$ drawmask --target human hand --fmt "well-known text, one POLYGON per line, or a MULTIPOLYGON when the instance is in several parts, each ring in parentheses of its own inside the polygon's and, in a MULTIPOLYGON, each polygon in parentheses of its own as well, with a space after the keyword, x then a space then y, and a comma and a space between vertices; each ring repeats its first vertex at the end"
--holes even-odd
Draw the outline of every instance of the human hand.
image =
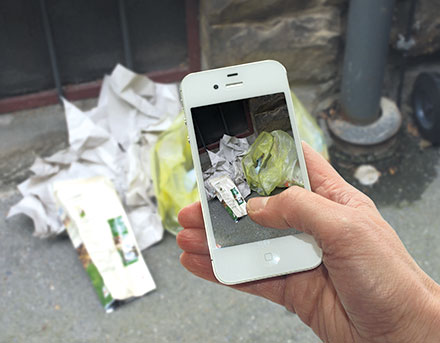
MULTIPOLYGON (((368 197, 345 182, 329 164, 307 144, 303 144, 307 167, 313 193, 302 188, 294 186, 275 196, 251 199, 248 203, 248 213, 252 220, 264 226, 283 229, 292 227, 312 235, 323 251, 323 264, 314 270, 232 286, 236 289, 264 297, 284 306, 299 316, 324 342, 440 342, 440 287, 422 271, 408 253, 395 232, 381 216, 374 204, 368 197)), ((202 278, 216 282, 209 255, 200 203, 196 203, 184 208, 179 215, 179 220, 184 229, 177 235, 177 243, 184 250, 180 261, 189 271, 202 278)))

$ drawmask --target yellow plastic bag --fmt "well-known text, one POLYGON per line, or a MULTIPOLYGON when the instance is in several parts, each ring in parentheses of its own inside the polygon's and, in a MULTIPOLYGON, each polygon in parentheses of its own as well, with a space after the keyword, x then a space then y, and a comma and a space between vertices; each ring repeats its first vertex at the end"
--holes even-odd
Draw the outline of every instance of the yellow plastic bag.
POLYGON ((291 92, 292 99, 295 111, 295 115, 298 129, 301 139, 305 141, 325 158, 329 161, 328 151, 323 132, 316 122, 316 121, 310 114, 293 92, 291 92))
POLYGON ((247 154, 243 157, 242 164, 245 177, 251 189, 261 195, 270 195, 276 187, 286 188, 295 184, 303 187, 303 182, 300 169, 294 140, 289 134, 281 130, 275 130, 270 133, 262 131, 251 146, 247 154))
POLYGON ((151 152, 151 166, 152 178, 157 199, 159 213, 161 217, 164 228, 175 235, 182 229, 177 219, 178 212, 184 207, 198 200, 199 199, 196 178, 191 153, 190 146, 187 140, 187 130, 184 121, 183 113, 181 113, 173 123, 171 127, 160 135, 151 152))

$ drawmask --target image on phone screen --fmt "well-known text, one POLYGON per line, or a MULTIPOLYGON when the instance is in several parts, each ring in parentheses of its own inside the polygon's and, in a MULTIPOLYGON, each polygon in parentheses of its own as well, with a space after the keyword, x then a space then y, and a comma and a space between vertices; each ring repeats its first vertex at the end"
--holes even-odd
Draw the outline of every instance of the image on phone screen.
POLYGON ((246 211, 246 202, 253 197, 274 195, 293 185, 303 186, 304 184, 293 133, 284 93, 267 95, 191 108, 191 113, 194 126, 208 207, 217 248, 222 248, 300 233, 293 228, 282 230, 263 227, 252 221, 246 211))

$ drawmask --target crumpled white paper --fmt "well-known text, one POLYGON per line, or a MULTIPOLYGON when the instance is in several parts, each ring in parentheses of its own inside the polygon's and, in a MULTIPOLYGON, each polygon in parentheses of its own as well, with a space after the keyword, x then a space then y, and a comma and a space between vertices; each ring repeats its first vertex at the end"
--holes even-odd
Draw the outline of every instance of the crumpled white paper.
POLYGON ((64 99, 64 106, 69 138, 69 147, 45 158, 37 158, 31 168, 34 175, 17 187, 23 196, 22 200, 10 209, 8 217, 21 213, 33 218, 36 236, 45 237, 61 233, 64 228, 57 214, 57 208, 51 184, 57 180, 61 180, 90 177, 100 175, 110 177, 126 209, 140 248, 144 249, 162 239, 163 230, 156 206, 153 200, 154 195, 148 158, 148 151, 156 141, 159 134, 168 128, 181 109, 176 84, 158 84, 144 76, 136 74, 118 64, 110 76, 104 78, 97 107, 84 113, 64 99))
POLYGON ((235 184, 244 198, 246 198, 251 192, 248 184, 245 179, 241 161, 243 157, 248 151, 250 146, 246 138, 237 138, 225 134, 220 141, 218 153, 207 150, 211 163, 211 167, 203 173, 204 183, 208 199, 209 200, 215 197, 215 190, 208 181, 212 177, 218 177, 224 175, 229 176, 235 184))

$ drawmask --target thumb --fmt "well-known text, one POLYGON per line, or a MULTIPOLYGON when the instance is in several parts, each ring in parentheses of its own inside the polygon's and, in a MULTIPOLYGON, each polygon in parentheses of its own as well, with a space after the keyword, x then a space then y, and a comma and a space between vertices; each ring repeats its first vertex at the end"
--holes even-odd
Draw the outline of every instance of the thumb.
POLYGON ((248 214, 253 221, 263 226, 273 228, 293 228, 311 235, 320 243, 321 242, 338 236, 338 231, 344 227, 343 222, 348 223, 348 219, 344 217, 351 213, 352 209, 332 201, 298 186, 293 186, 274 196, 266 197, 258 197, 250 199, 247 204, 247 208, 248 214))

